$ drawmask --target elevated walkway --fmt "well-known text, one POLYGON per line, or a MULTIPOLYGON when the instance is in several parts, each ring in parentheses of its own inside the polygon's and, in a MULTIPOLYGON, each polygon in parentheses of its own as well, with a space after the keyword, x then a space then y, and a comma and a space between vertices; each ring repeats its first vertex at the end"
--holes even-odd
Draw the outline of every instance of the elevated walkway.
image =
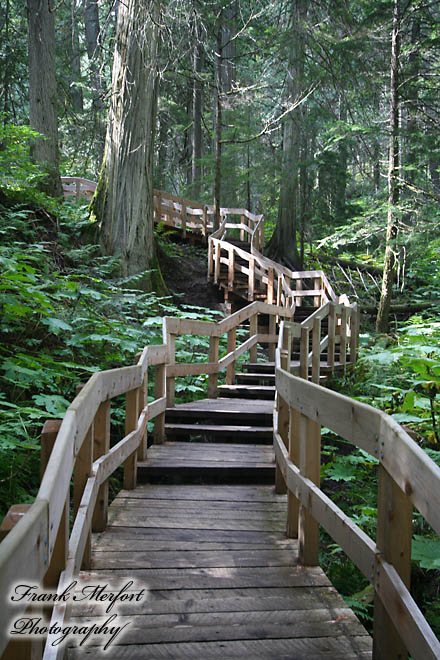
MULTIPOLYGON (((4 660, 79 658, 208 658, 327 659, 370 658, 385 660, 410 656, 416 660, 439 660, 440 645, 409 591, 413 507, 440 534, 440 470, 392 418, 378 410, 320 386, 322 375, 356 361, 359 331, 359 312, 345 296, 336 296, 323 271, 294 272, 265 258, 260 251, 263 244, 263 218, 239 209, 222 209, 222 225, 208 238, 208 276, 225 290, 251 303, 218 323, 179 318, 163 319, 163 344, 144 347, 135 365, 93 374, 69 407, 63 420, 45 425, 42 436, 42 481, 36 500, 0 544, 0 592, 7 595, 19 579, 61 593, 77 579, 79 588, 101 584, 106 594, 125 587, 133 595, 146 588, 145 597, 121 601, 115 609, 119 624, 128 626, 104 652, 105 639, 95 636, 83 645, 69 636, 67 648, 57 642, 56 627, 106 621, 105 600, 60 602, 44 613, 51 625, 46 639, 18 643, 7 638, 12 619, 25 615, 26 605, 5 599, 0 612, 0 651, 4 660), (371 538, 320 489, 321 430, 324 426, 378 460, 378 513, 375 539, 371 538), (374 642, 333 588, 319 566, 319 524, 368 579, 374 590, 374 642), (207 399, 175 405, 175 379, 206 374, 207 399), (176 342, 184 335, 210 338, 205 362, 177 363, 176 342), (125 394, 125 435, 110 446, 111 401, 125 394), (108 507, 110 476, 123 465, 123 489, 108 507), (244 355, 249 362, 239 367, 244 355)), ((187 231, 211 234, 210 208, 155 191, 155 220, 177 227, 184 237, 187 231)))
MULTIPOLYGON (((371 657, 371 639, 319 567, 305 567, 298 564, 298 541, 286 539, 285 528, 287 497, 274 495, 272 486, 140 485, 135 489, 121 491, 110 506, 108 524, 104 532, 94 536, 90 571, 80 573, 80 586, 99 583, 112 585, 113 589, 133 579, 137 586, 148 586, 148 597, 140 602, 122 604, 119 610, 119 625, 130 622, 125 635, 104 653, 107 658, 138 660, 236 658, 277 660, 283 658, 358 660, 371 657)), ((86 606, 78 604, 72 611, 71 624, 84 625, 105 615, 105 606, 96 604, 86 606)), ((96 646, 68 650, 68 658, 96 657, 96 646)))

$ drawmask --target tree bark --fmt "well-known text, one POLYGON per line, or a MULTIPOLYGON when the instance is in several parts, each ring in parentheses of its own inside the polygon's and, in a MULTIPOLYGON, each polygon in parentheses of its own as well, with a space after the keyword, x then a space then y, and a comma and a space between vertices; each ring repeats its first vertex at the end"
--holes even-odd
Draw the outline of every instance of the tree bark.
POLYGON ((396 206, 399 200, 399 185, 398 181, 399 171, 399 144, 398 140, 399 124, 399 78, 398 73, 400 49, 400 0, 394 0, 390 76, 390 116, 389 123, 390 129, 388 175, 388 207, 385 255, 381 294, 376 322, 376 331, 381 332, 387 332, 389 327, 389 310, 391 302, 395 262, 395 240, 397 236, 396 206))
MULTIPOLYGON (((298 253, 297 236, 299 217, 298 207, 299 203, 299 177, 301 134, 302 128, 302 108, 298 106, 288 114, 284 123, 282 169, 277 224, 273 235, 268 247, 268 253, 271 257, 286 263, 297 269, 300 264, 300 258, 298 253)), ((307 13, 307 0, 293 0, 292 7, 291 45, 289 55, 289 61, 286 103, 292 104, 298 101, 303 88, 305 44, 304 23, 307 13)))
MULTIPOLYGON (((157 70, 158 21, 158 5, 152 0, 129 0, 119 6, 117 31, 112 78, 112 92, 103 165, 96 193, 91 205, 92 211, 101 223, 101 244, 105 254, 120 256, 122 275, 127 276, 147 270, 155 266, 153 235, 153 165, 155 120, 156 116, 158 79, 157 70)), ((136 284, 147 290, 152 287, 152 274, 144 273, 143 280, 136 284)))
POLYGON ((56 101, 57 97, 55 58, 55 33, 53 8, 51 0, 27 0, 28 26, 30 120, 31 127, 42 134, 44 138, 34 140, 31 147, 31 156, 34 162, 38 163, 46 174, 40 185, 41 190, 49 195, 56 197, 63 197, 63 192, 59 170, 58 129, 58 121, 56 101))
POLYGON ((76 0, 71 0, 71 10, 70 33, 70 37, 69 41, 71 50, 70 57, 70 79, 72 106, 75 112, 79 113, 83 113, 84 109, 82 88, 76 84, 81 81, 81 58, 79 37, 77 23, 76 0))
POLYGON ((84 5, 84 18, 86 45, 89 67, 89 76, 92 95, 92 108, 94 128, 94 132, 97 137, 100 156, 102 161, 105 144, 105 127, 100 116, 103 106, 102 98, 104 85, 100 71, 99 60, 101 49, 99 41, 100 35, 100 24, 97 0, 85 0, 84 5))
POLYGON ((193 86, 192 109, 192 122, 193 126, 192 135, 192 150, 191 173, 192 193, 195 200, 200 200, 201 196, 201 186, 202 170, 201 166, 202 148, 202 109, 203 95, 202 84, 200 80, 200 75, 203 69, 204 52, 200 34, 196 24, 194 32, 193 63, 193 86))
POLYGON ((222 76, 221 72, 222 64, 222 10, 219 16, 217 30, 217 51, 215 55, 215 69, 216 79, 214 87, 215 103, 215 114, 214 118, 215 124, 215 142, 214 146, 215 158, 214 197, 214 208, 213 231, 216 231, 220 225, 221 184, 222 129, 222 76))

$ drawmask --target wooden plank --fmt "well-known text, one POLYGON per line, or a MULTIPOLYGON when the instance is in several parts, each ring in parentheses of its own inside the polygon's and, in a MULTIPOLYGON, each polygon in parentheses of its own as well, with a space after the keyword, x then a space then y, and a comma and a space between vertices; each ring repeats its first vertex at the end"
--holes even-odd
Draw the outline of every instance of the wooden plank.
POLYGON ((150 500, 177 499, 180 501, 191 500, 207 502, 212 500, 222 502, 231 502, 274 503, 281 503, 286 501, 286 497, 278 497, 273 493, 273 488, 268 486, 234 485, 209 486, 203 485, 139 485, 135 490, 131 491, 120 490, 116 498, 136 498, 150 500))
MULTIPOLYGON (((157 364, 155 370, 155 401, 165 398, 166 400, 166 367, 162 364, 157 364)), ((155 423, 153 433, 154 444, 161 444, 164 440, 165 412, 163 412, 155 416, 155 423)))
POLYGON ((321 321, 319 318, 315 318, 313 322, 312 339, 312 376, 311 380, 315 383, 319 383, 320 379, 320 345, 321 325, 321 321))
MULTIPOLYGON (((75 518, 78 511, 87 481, 92 474, 93 468, 93 448, 94 424, 92 424, 76 458, 74 472, 73 507, 73 518, 75 518)), ((87 568, 90 566, 91 550, 91 537, 89 533, 85 546, 83 564, 83 568, 87 568)), ((64 570, 64 563, 62 568, 64 570)))
MULTIPOLYGON (((321 440, 321 427, 319 423, 300 415, 299 423, 300 471, 302 475, 316 485, 319 490, 320 483, 320 462, 321 440)), ((300 500, 300 506, 298 524, 299 551, 300 559, 305 565, 313 566, 319 563, 318 557, 319 551, 319 530, 318 523, 308 506, 304 501, 300 500)))
MULTIPOLYGON (((332 611, 323 608, 314 610, 236 612, 188 613, 182 626, 182 618, 175 614, 161 615, 135 615, 124 634, 116 643, 123 644, 146 644, 178 642, 227 641, 233 640, 271 638, 279 639, 286 638, 340 637, 348 635, 354 636, 363 634, 364 630, 348 608, 336 608, 332 611)), ((76 622, 83 624, 92 623, 89 619, 82 617, 76 622)), ((118 618, 119 624, 130 622, 124 615, 118 618)), ((99 640, 91 638, 91 646, 98 646, 99 640)))
MULTIPOLYGON (((229 329, 227 336, 227 354, 230 354, 234 352, 236 348, 236 327, 229 329)), ((236 362, 234 358, 227 366, 226 377, 226 384, 233 384, 235 376, 235 366, 236 362)))
MULTIPOLYGON (((226 589, 165 591, 161 590, 150 591, 147 601, 127 601, 118 603, 118 611, 124 615, 145 613, 158 614, 180 614, 218 612, 246 612, 320 609, 324 607, 332 609, 343 606, 343 602, 333 587, 314 587, 310 589, 299 588, 273 588, 226 589)), ((83 602, 74 604, 72 614, 77 617, 85 617, 98 616, 108 606, 107 602, 83 602)))
MULTIPOLYGON (((22 581, 27 581, 31 584, 40 582, 47 568, 49 559, 49 548, 48 544, 49 530, 49 509, 48 502, 38 498, 28 511, 7 535, 0 545, 0 583, 1 593, 5 594, 3 605, 0 609, 0 654, 5 649, 9 640, 6 634, 10 621, 13 616, 17 619, 26 609, 27 603, 18 602, 12 604, 8 596, 12 591, 12 586, 18 578, 22 581)), ((62 503, 64 511, 65 497, 62 503)))
MULTIPOLYGON (((223 660, 227 658, 239 658, 243 660, 272 660, 276 658, 280 660, 289 660, 293 658, 307 658, 307 660, 358 660, 371 659, 371 642, 364 636, 345 638, 337 637, 331 638, 325 637, 321 638, 275 639, 180 643, 119 646, 110 646, 106 653, 106 658, 122 660, 145 660, 145 653, 148 652, 148 660, 182 660, 193 660, 197 658, 202 658, 208 660, 223 660)), ((93 648, 69 649, 69 658, 75 659, 91 656, 96 658, 96 650, 93 648)))
MULTIPOLYGON (((250 339, 258 334, 258 314, 256 313, 250 317, 249 322, 249 337, 250 339)), ((249 354, 249 358, 250 362, 255 362, 257 359, 257 346, 255 343, 250 349, 249 354)))
POLYGON ((164 569, 126 569, 90 571, 85 574, 83 579, 79 576, 78 588, 97 581, 102 584, 111 581, 114 586, 117 581, 122 582, 124 578, 134 579, 148 586, 150 590, 163 589, 193 589, 230 588, 299 587, 330 586, 330 582, 323 572, 319 567, 304 567, 300 565, 296 565, 288 567, 281 566, 273 567, 237 567, 232 570, 225 571, 223 567, 206 569, 201 568, 181 569, 168 568, 164 569))
MULTIPOLYGON (((110 446, 110 418, 111 410, 110 405, 110 400, 102 402, 99 407, 94 420, 94 445, 93 456, 95 461, 102 456, 108 454, 110 446)), ((108 481, 104 481, 100 487, 94 512, 93 511, 92 530, 96 532, 101 531, 106 528, 108 511, 108 481)))
MULTIPOLYGON (((375 582, 375 588, 385 607, 400 634, 405 645, 412 657, 416 660, 434 660, 440 658, 440 643, 430 627, 395 569, 378 554, 377 570, 379 574, 375 582)), ((386 657, 381 654, 379 658, 386 657)))
POLYGON ((335 313, 335 307, 333 302, 329 303, 328 324, 328 353, 327 363, 329 367, 334 367, 335 359, 335 324, 336 320, 335 313))
POLYGON ((220 336, 217 323, 211 321, 207 321, 169 317, 165 317, 168 334, 179 335, 199 335, 212 337, 213 336, 220 336))
MULTIPOLYGON (((412 521, 413 508, 409 499, 397 485, 382 465, 379 465, 378 486, 378 508, 376 542, 377 548, 386 562, 390 563, 397 572, 406 588, 409 589, 411 573, 411 555, 412 521)), ((374 653, 378 660, 393 657, 407 657, 406 647, 388 614, 377 592, 375 592, 374 611, 374 653)))
MULTIPOLYGON (((299 412, 292 408, 289 408, 289 420, 288 443, 288 453, 290 461, 299 468, 300 462, 300 424, 301 416, 299 412)), ((288 489, 287 535, 291 538, 298 538, 298 529, 300 502, 296 496, 288 489)))
POLYGON ((292 566, 293 557, 291 549, 281 550, 266 549, 262 550, 258 549, 250 550, 243 550, 209 551, 195 551, 191 552, 173 551, 146 551, 130 552, 128 556, 125 552, 101 552, 94 555, 92 569, 147 568, 166 568, 170 566, 177 568, 207 567, 268 566, 292 566))
MULTIPOLYGON (((209 346, 208 359, 210 363, 218 364, 219 350, 219 337, 211 336, 210 339, 209 346)), ((218 376, 218 372, 215 372, 208 375, 208 398, 216 398, 217 396, 218 376)))

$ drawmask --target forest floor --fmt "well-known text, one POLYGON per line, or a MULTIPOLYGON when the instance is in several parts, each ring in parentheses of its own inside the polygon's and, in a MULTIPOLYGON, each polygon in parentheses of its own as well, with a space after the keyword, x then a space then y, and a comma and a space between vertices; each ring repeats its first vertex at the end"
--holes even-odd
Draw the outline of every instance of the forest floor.
POLYGON ((225 307, 221 293, 216 286, 207 281, 207 247, 200 245, 193 245, 184 241, 174 242, 161 240, 158 252, 159 263, 164 280, 170 292, 173 296, 177 304, 206 307, 214 310, 225 311, 225 307))

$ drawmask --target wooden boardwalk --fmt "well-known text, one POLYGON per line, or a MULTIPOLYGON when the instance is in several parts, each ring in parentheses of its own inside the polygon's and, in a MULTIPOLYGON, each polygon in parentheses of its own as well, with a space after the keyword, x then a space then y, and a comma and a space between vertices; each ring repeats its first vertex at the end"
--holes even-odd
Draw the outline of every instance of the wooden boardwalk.
MULTIPOLYGON (((80 574, 80 584, 108 584, 114 589, 130 580, 136 580, 136 588, 148 588, 148 596, 141 602, 122 604, 118 611, 119 625, 130 624, 122 636, 101 657, 135 660, 229 658, 308 659, 327 658, 344 660, 371 657, 371 639, 319 567, 303 567, 297 563, 297 542, 285 538, 286 496, 275 496, 273 487, 263 486, 142 485, 133 490, 120 492, 110 507, 108 528, 102 533, 94 535, 91 570, 80 574)), ((73 612, 72 624, 91 622, 104 615, 104 606, 79 604, 73 612)), ((68 658, 99 657, 101 649, 97 645, 68 650, 68 658)))

